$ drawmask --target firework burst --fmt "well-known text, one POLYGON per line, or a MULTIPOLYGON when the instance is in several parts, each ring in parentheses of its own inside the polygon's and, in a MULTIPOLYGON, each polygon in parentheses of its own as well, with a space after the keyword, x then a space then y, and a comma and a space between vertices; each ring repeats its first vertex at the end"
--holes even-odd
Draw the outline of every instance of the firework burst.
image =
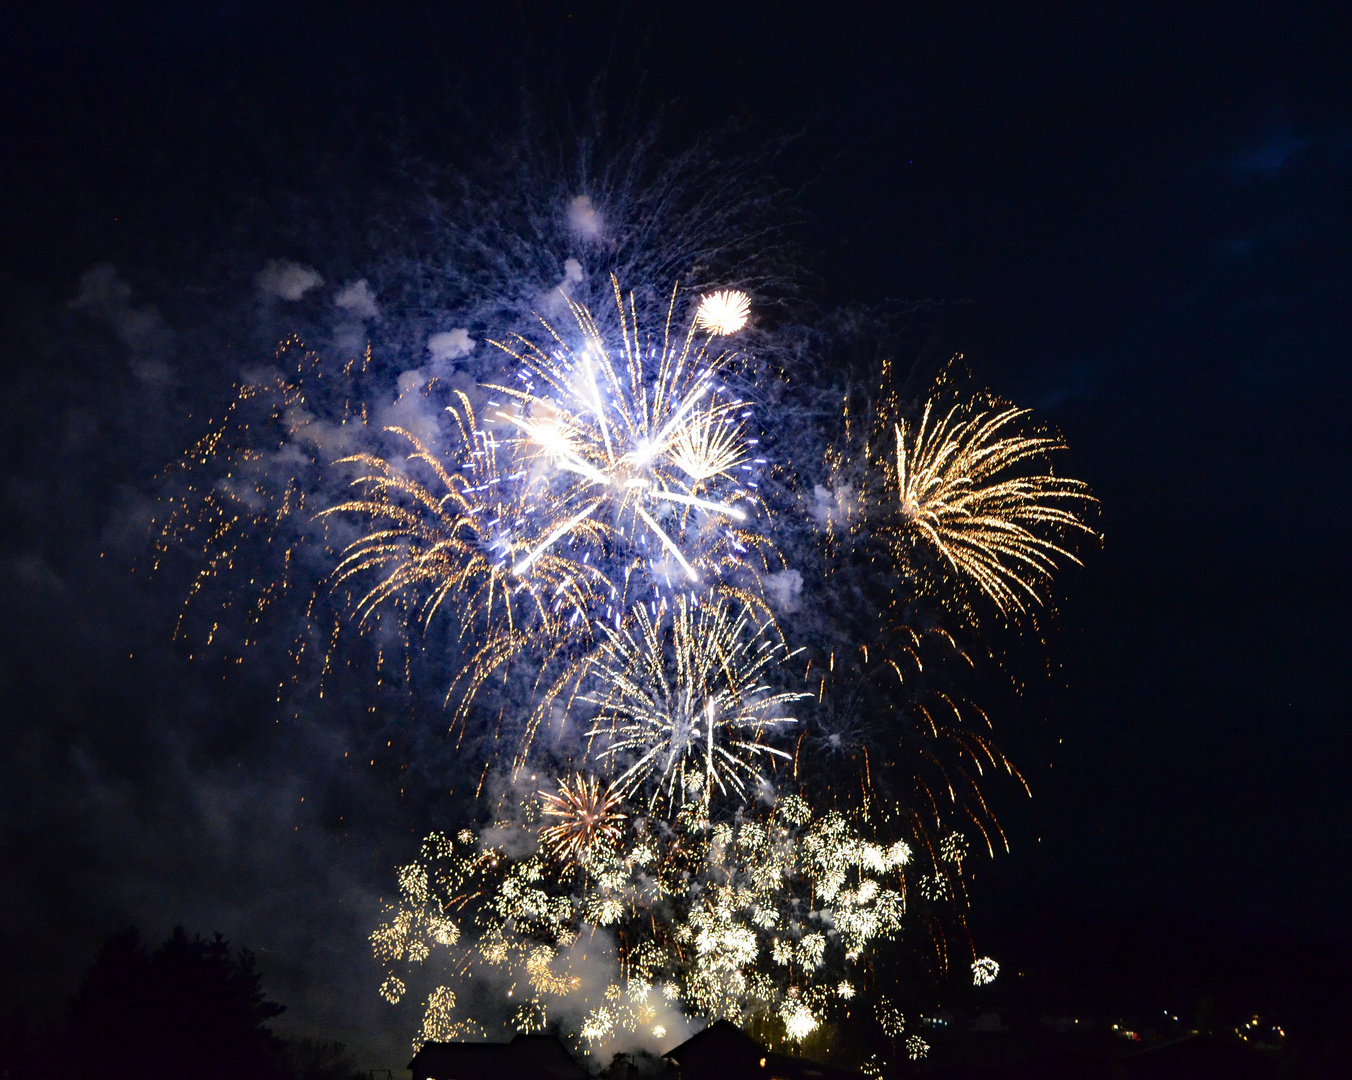
POLYGON ((358 468, 357 496, 325 510, 321 516, 348 515, 368 524, 367 530, 342 551, 333 579, 340 584, 374 576, 376 582, 356 597, 355 615, 363 623, 390 606, 427 627, 439 611, 449 610, 458 625, 460 643, 470 642, 472 652, 447 700, 460 684, 459 709, 462 713, 489 674, 531 648, 542 661, 590 632, 592 611, 610 587, 597 568, 550 547, 528 562, 525 554, 539 543, 541 522, 527 475, 501 467, 506 448, 477 422, 467 396, 458 393, 459 407, 448 408, 456 423, 459 452, 451 456, 454 471, 416 436, 400 428, 386 429, 411 451, 396 462, 369 453, 340 459, 335 465, 358 468))
POLYGON ((916 425, 900 419, 892 428, 894 454, 885 460, 883 481, 886 492, 878 534, 899 554, 917 541, 932 548, 957 577, 974 585, 1006 616, 1044 603, 1058 559, 1080 562, 1060 538, 1068 534, 1096 535, 1083 519, 1081 509, 1094 501, 1084 483, 1046 473, 1029 474, 1025 466, 1065 447, 1058 439, 1019 430, 1029 410, 1004 405, 988 409, 959 404, 943 412, 930 400, 916 425))
POLYGON ((694 327, 673 337, 674 293, 660 342, 641 332, 633 296, 624 297, 613 280, 619 330, 613 341, 585 307, 568 302, 578 332, 573 340, 544 323, 553 343, 542 347, 519 337, 513 345, 496 344, 519 362, 518 385, 489 386, 515 403, 495 415, 516 429, 515 449, 530 467, 549 479, 540 509, 550 522, 540 541, 514 559, 513 571, 522 575, 549 552, 567 548, 599 558, 612 551, 621 553, 623 568, 617 577, 628 582, 637 571, 667 583, 757 579, 774 547, 746 526, 763 509, 754 480, 759 465, 746 425, 747 405, 721 387, 715 371, 728 357, 710 358, 694 340, 694 327))
POLYGON ((698 329, 704 330, 712 335, 725 336, 736 332, 746 325, 750 312, 750 299, 745 293, 735 290, 713 292, 703 297, 695 315, 695 324, 698 329))
POLYGON ((748 609, 722 598, 702 603, 682 595, 656 616, 639 606, 631 626, 606 630, 606 639, 589 664, 591 677, 604 688, 582 696, 599 711, 590 733, 596 758, 619 773, 614 787, 628 795, 646 789, 651 804, 659 800, 678 807, 688 796, 706 805, 716 796, 743 798, 765 780, 763 766, 777 758, 788 761, 790 753, 769 743, 796 722, 784 711, 803 695, 773 690, 767 676, 786 657, 783 643, 765 634, 748 609))
POLYGON ((541 792, 542 813, 557 822, 541 829, 539 835, 542 846, 561 862, 589 863, 602 845, 611 847, 619 838, 626 815, 619 810, 620 798, 610 787, 603 788, 598 779, 579 774, 570 781, 566 778, 559 782, 557 793, 541 792))
MULTIPOLYGON (((907 908, 906 874, 912 855, 904 841, 885 845, 870 840, 857 823, 838 813, 816 814, 803 799, 789 795, 768 812, 748 812, 736 823, 710 823, 696 804, 686 804, 662 830, 635 816, 612 844, 600 845, 584 872, 573 863, 557 874, 539 854, 517 855, 486 843, 490 831, 429 836, 418 861, 399 870, 400 897, 371 938, 376 957, 386 968, 386 997, 402 998, 433 962, 452 985, 439 985, 428 996, 423 1030, 484 1030, 461 1002, 457 987, 483 986, 488 975, 512 1002, 527 998, 511 1015, 517 1030, 532 1030, 552 1004, 588 988, 589 1011, 567 1024, 583 1048, 599 1051, 624 1031, 666 1032, 663 1019, 678 1011, 746 1023, 754 1017, 775 1017, 790 1042, 799 1042, 825 1021, 846 1012, 868 973, 869 948, 899 933, 907 908), (586 949, 600 950, 607 939, 615 944, 611 980, 599 987, 586 949), (459 923, 474 931, 460 936, 459 923)), ((530 823, 494 825, 491 836, 532 827, 530 823)), ((549 813, 533 802, 532 814, 549 813)))

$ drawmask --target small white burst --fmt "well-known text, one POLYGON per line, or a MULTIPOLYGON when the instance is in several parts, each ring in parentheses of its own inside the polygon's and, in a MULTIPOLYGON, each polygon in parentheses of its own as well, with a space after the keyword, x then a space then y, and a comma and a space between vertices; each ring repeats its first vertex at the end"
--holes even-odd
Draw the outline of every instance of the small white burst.
POLYGON ((892 1038, 899 1038, 905 1030, 905 1019, 904 1015, 898 1006, 885 996, 879 999, 876 1006, 876 1013, 880 1024, 887 1035, 892 1038))
POLYGON ((975 961, 972 966, 974 985, 979 986, 986 985, 994 981, 999 971, 999 964, 993 959, 989 957, 984 957, 975 961))
POLYGON ((738 290, 725 290, 708 294, 702 298, 695 317, 696 326, 715 335, 729 335, 743 328, 748 320, 750 308, 750 297, 738 290))
POLYGON ((930 1047, 928 1043, 917 1035, 912 1035, 906 1041, 906 1051, 910 1060, 918 1060, 926 1056, 930 1047))
POLYGON ((591 1042, 602 1042, 610 1036, 614 1028, 614 1016, 611 1010, 601 1006, 589 1013, 584 1020, 581 1030, 581 1036, 591 1042))
POLYGON ((809 1008, 802 1001, 789 1001, 781 1012, 781 1017, 784 1022, 787 1036, 791 1041, 800 1042, 818 1027, 818 1021, 809 1008))
POLYGON ((969 845, 967 840, 961 832, 954 832, 942 841, 940 847, 940 857, 945 860, 961 864, 966 857, 969 845))
POLYGON ((837 988, 837 995, 843 999, 850 1000, 855 996, 856 991, 852 984, 847 981, 841 981, 837 988))

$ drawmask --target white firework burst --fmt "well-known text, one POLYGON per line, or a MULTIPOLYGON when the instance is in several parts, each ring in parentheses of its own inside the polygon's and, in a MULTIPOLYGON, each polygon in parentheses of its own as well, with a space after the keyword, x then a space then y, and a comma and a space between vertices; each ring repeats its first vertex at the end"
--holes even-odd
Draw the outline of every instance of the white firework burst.
POLYGON ((743 797, 762 779, 761 767, 775 758, 788 760, 791 755, 766 741, 796 722, 784 709, 804 695, 773 691, 765 679, 771 667, 786 658, 784 646, 761 633, 748 608, 723 599, 700 602, 683 595, 654 618, 645 607, 637 607, 632 625, 606 631, 607 639, 590 665, 603 689, 584 697, 600 710, 591 732, 597 758, 623 771, 613 783, 615 791, 631 794, 647 785, 650 798, 678 805, 690 797, 707 804, 715 794, 743 797))
POLYGON ((630 570, 645 563, 658 575, 694 583, 742 566, 756 570, 754 553, 774 550, 769 543, 744 528, 759 507, 746 404, 722 388, 714 370, 722 358, 710 358, 690 332, 672 337, 675 293, 660 340, 641 331, 632 294, 626 299, 614 282, 619 334, 605 333, 587 308, 568 302, 577 333, 562 333, 545 322, 551 341, 544 347, 518 337, 513 345, 496 344, 521 363, 516 385, 489 385, 513 402, 494 416, 517 430, 516 449, 536 475, 547 479, 535 511, 549 522, 535 546, 514 558, 513 572, 522 574, 559 546, 572 545, 598 556, 603 547, 630 555, 630 570))
POLYGON ((746 326, 750 311, 750 298, 743 292, 736 290, 723 290, 703 296, 695 317, 695 326, 714 335, 725 336, 736 332, 746 326))

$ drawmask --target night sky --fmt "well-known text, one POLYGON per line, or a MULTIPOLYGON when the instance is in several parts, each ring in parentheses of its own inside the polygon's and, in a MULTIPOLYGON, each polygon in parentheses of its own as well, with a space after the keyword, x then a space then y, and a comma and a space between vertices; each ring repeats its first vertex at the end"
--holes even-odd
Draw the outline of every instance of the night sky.
POLYGON ((1348 735, 1348 358, 1352 319, 1352 36, 1321 5, 1138 4, 1107 15, 1096 4, 792 5, 458 5, 162 3, 120 8, 47 3, 6 31, 0 60, 6 166, 0 172, 0 296, 3 300, 0 490, 0 896, 5 1005, 60 1003, 105 935, 133 922, 154 938, 178 922, 252 947, 295 1029, 334 1033, 382 1067, 408 1040, 378 1000, 365 942, 376 904, 427 822, 390 771, 357 769, 344 756, 388 737, 334 703, 281 710, 266 676, 194 661, 171 639, 180 597, 173 580, 146 580, 147 536, 157 474, 188 444, 244 367, 269 357, 255 330, 231 325, 266 259, 298 259, 335 281, 364 275, 390 239, 378 227, 412 160, 465 162, 528 101, 539 115, 578 115, 597 76, 608 109, 661 119, 666 148, 733 121, 751 145, 793 135, 770 169, 793 193, 793 228, 812 306, 924 300, 922 349, 963 353, 978 379, 1059 427, 1071 448, 1065 465, 1101 498, 1103 545, 1063 578, 1040 675, 995 716, 1001 744, 1030 780, 1032 800, 1005 789, 997 801, 1014 850, 977 869, 973 921, 995 932, 1049 911, 1082 920, 1152 910, 1234 929, 1349 941, 1352 734, 1348 735), (110 265, 131 291, 88 302, 91 268, 110 265))

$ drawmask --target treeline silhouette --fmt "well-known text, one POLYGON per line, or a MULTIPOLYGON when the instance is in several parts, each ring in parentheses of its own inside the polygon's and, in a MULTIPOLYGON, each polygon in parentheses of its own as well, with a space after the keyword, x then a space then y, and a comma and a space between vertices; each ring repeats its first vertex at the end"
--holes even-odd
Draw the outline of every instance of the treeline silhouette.
POLYGON ((151 951, 133 928, 114 935, 102 946, 61 1019, 44 1022, 9 1018, 0 1050, 0 1076, 5 1080, 180 1080, 354 1080, 365 1075, 357 1070, 341 1044, 282 1039, 267 1027, 286 1007, 266 999, 252 953, 234 948, 218 933, 209 939, 177 928, 167 940, 151 951))

